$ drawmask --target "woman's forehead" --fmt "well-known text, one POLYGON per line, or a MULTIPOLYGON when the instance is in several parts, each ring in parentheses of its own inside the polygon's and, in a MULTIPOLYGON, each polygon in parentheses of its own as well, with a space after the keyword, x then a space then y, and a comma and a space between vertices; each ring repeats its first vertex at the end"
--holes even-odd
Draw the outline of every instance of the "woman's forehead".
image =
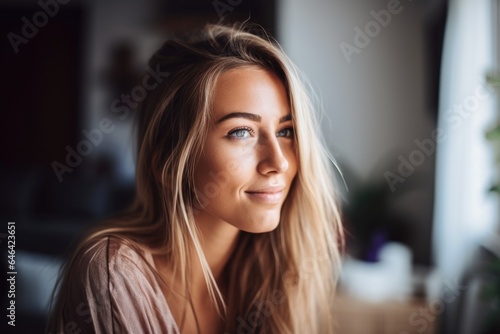
POLYGON ((228 70, 220 75, 215 86, 213 100, 212 117, 217 120, 229 113, 240 112, 246 112, 256 114, 262 117, 271 117, 280 118, 291 113, 286 90, 282 82, 275 74, 268 70, 254 66, 252 67, 245 67, 228 70))

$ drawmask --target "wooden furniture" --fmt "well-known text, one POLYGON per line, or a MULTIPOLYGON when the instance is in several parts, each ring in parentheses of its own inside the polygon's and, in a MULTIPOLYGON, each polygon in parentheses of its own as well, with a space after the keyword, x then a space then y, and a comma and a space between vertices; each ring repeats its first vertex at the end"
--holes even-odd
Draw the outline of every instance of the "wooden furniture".
POLYGON ((432 304, 427 304, 425 300, 421 299, 410 299, 406 301, 369 302, 358 299, 341 292, 337 294, 334 318, 337 326, 336 334, 411 334, 415 333, 424 334, 433 334, 437 332, 437 328, 439 316, 433 308, 432 304))

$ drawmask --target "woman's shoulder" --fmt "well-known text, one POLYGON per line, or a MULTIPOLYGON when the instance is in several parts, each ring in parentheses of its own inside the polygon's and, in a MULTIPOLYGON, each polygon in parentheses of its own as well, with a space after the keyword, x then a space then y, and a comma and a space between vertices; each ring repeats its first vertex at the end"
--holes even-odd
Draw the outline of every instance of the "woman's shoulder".
MULTIPOLYGON (((83 243, 71 264, 71 273, 68 280, 74 282, 79 281, 69 294, 69 304, 80 305, 81 309, 72 307, 76 312, 91 314, 90 318, 81 326, 87 326, 90 322, 105 332, 148 333, 178 333, 177 328, 165 299, 162 294, 155 274, 151 255, 142 247, 128 239, 112 235, 89 239, 83 243)), ((79 319, 79 315, 71 314, 70 318, 75 318, 79 319)))
POLYGON ((130 279, 139 278, 138 273, 141 276, 150 276, 148 273, 152 271, 152 264, 151 255, 146 252, 144 248, 128 239, 117 235, 107 235, 90 239, 83 243, 79 251, 74 264, 79 271, 86 271, 91 276, 95 278, 103 278, 103 276, 112 277, 118 274, 127 276, 130 279))

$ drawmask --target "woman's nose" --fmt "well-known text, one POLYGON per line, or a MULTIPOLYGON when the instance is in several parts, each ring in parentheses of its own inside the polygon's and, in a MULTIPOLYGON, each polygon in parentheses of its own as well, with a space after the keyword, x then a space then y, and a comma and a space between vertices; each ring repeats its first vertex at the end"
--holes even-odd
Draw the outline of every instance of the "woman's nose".
POLYGON ((261 174, 278 173, 283 173, 287 171, 289 167, 289 163, 285 156, 279 143, 278 138, 274 137, 262 143, 260 160, 258 166, 258 170, 261 174))

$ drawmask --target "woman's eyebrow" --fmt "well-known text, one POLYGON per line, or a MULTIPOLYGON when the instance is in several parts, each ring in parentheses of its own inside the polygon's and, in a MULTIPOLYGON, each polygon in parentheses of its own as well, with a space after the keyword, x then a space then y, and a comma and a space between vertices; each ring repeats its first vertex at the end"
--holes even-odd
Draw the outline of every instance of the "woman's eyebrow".
POLYGON ((234 118, 243 118, 251 120, 256 122, 260 122, 262 118, 261 117, 261 116, 255 114, 243 112, 233 112, 224 116, 217 121, 218 124, 229 119, 234 118))
MULTIPOLYGON (((217 122, 217 124, 219 124, 229 119, 234 118, 243 118, 251 120, 255 122, 261 122, 262 119, 260 115, 252 114, 253 113, 239 112, 234 112, 226 115, 220 118, 217 122)), ((292 120, 292 116, 293 115, 290 114, 283 116, 279 119, 279 123, 281 123, 292 120)))

